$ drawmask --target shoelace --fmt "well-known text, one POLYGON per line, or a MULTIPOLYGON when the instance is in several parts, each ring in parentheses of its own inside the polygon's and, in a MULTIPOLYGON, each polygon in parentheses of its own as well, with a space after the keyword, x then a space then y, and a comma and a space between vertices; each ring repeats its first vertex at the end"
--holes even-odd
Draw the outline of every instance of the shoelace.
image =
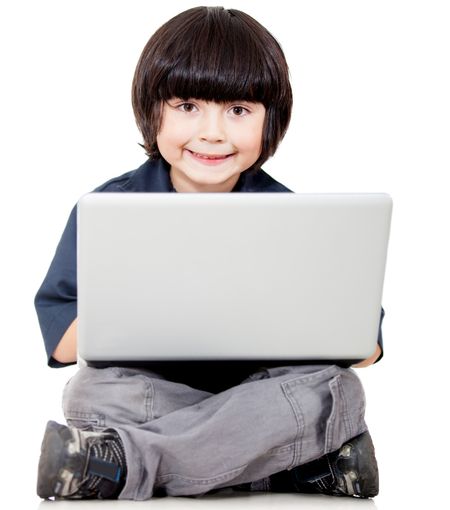
POLYGON ((117 485, 126 473, 126 464, 124 448, 119 438, 95 440, 90 444, 88 454, 91 468, 88 471, 85 481, 81 484, 83 492, 90 494, 95 494, 104 490, 109 493, 115 485, 117 485), (103 464, 107 467, 106 472, 110 472, 115 475, 117 472, 117 479, 114 479, 104 473, 100 474, 94 470, 103 464), (112 465, 109 468, 108 464, 112 465))

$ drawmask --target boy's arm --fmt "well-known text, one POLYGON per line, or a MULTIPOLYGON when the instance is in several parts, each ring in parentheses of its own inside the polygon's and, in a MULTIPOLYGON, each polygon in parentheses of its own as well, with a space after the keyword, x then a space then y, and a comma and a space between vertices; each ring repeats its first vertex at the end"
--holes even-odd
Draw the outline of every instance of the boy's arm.
POLYGON ((374 354, 368 358, 354 365, 351 366, 354 368, 363 368, 371 365, 378 359, 381 354, 381 348, 379 344, 377 344, 377 346, 376 350, 374 354))
POLYGON ((76 318, 70 325, 64 334, 53 353, 52 356, 55 360, 61 363, 73 363, 77 361, 77 323, 78 319, 76 318))
POLYGON ((379 326, 378 334, 377 345, 376 349, 373 355, 364 360, 359 363, 351 366, 357 368, 363 368, 369 366, 378 361, 382 358, 383 354, 383 344, 382 325, 385 314, 383 307, 381 307, 381 312, 379 326))
POLYGON ((76 362, 76 327, 69 328, 77 316, 76 254, 77 250, 76 241, 77 234, 76 229, 76 206, 71 213, 47 273, 35 297, 35 305, 43 337, 49 366, 59 368, 76 362), (60 354, 61 359, 71 359, 67 362, 60 362, 52 356, 55 351, 60 354), (68 331, 73 341, 65 340, 59 349, 57 348, 68 331), (67 342, 72 345, 71 355, 65 347, 67 342))

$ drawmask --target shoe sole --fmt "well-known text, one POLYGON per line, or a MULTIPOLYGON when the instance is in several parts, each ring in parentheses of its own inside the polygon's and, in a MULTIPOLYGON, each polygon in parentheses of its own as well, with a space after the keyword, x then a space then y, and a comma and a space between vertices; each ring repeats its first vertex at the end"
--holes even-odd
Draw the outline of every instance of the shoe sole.
POLYGON ((47 424, 41 448, 41 454, 38 469, 37 493, 40 498, 47 499, 53 497, 61 497, 67 482, 62 476, 64 471, 71 473, 76 477, 81 477, 83 468, 80 455, 71 455, 69 444, 73 442, 74 438, 69 428, 50 420, 47 424))

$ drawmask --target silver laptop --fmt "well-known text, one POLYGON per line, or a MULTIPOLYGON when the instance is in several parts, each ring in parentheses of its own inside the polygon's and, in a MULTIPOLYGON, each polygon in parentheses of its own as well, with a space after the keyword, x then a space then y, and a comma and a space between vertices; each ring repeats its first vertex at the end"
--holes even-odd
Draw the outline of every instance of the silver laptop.
POLYGON ((393 200, 386 194, 207 193, 90 193, 78 202, 78 355, 87 362, 198 360, 340 360, 348 364, 367 358, 375 351, 379 327, 383 284, 393 200))

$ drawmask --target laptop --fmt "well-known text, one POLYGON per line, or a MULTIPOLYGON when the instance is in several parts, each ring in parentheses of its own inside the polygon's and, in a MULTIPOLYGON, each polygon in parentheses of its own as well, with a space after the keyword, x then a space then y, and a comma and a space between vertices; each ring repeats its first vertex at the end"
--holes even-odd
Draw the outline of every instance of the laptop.
POLYGON ((388 194, 207 193, 89 193, 78 202, 77 276, 78 280, 78 356, 92 365, 108 362, 258 360, 267 364, 333 362, 348 366, 373 355, 377 342, 392 206, 392 200, 388 194))

